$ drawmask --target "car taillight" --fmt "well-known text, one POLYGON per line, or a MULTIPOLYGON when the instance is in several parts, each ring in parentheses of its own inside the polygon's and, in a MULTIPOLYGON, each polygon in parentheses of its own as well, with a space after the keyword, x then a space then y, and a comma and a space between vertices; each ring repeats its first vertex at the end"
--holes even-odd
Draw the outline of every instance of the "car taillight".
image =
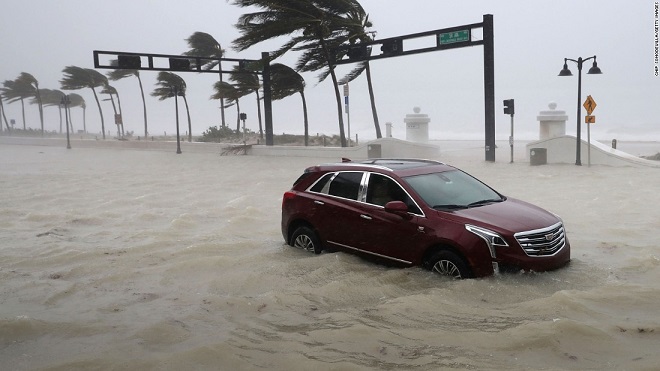
POLYGON ((291 191, 288 191, 284 193, 282 201, 282 206, 288 200, 292 199, 296 197, 296 195, 295 193, 291 191))

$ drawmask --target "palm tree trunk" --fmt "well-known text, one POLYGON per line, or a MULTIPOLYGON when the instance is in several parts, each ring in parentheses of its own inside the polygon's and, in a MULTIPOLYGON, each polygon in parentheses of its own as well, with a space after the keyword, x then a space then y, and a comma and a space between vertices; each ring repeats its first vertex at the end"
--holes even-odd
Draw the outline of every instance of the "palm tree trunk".
POLYGON ((86 126, 86 108, 83 108, 83 129, 84 133, 87 133, 86 126))
POLYGON ((185 95, 183 95, 183 98, 186 109, 188 122, 188 141, 191 142, 192 142, 192 137, 191 122, 191 118, 189 110, 189 105, 188 107, 187 99, 185 95))
POLYGON ((23 125, 23 129, 24 131, 27 130, 26 127, 25 110, 24 105, 24 101, 22 97, 21 99, 22 113, 23 125))
POLYGON ((147 115, 146 102, 145 100, 143 87, 141 79, 139 75, 140 74, 135 75, 137 76, 139 83, 140 90, 143 103, 144 124, 144 132, 145 140, 146 140, 148 136, 147 115))
MULTIPOLYGON (((224 98, 220 98, 221 118, 221 126, 224 127, 226 126, 225 117, 225 109, 224 98)), ((219 81, 223 83, 223 77, 222 72, 219 72, 219 81)), ((222 70, 221 62, 218 62, 218 65, 219 71, 223 71, 222 70)))
POLYGON ((347 144, 344 129, 343 117, 342 106, 342 102, 338 86, 338 83, 334 68, 334 66, 331 61, 331 58, 323 37, 319 37, 320 44, 324 53, 325 57, 328 62, 328 66, 332 80, 335 93, 337 107, 340 136, 341 147, 347 147, 347 144))
POLYGON ((2 97, 0 94, 0 111, 2 114, 2 118, 3 118, 8 132, 12 131, 11 130, 11 128, 9 126, 6 116, 3 103, 2 102, 2 97))
POLYGON ((62 108, 60 107, 58 107, 59 115, 59 133, 62 134, 62 108))
POLYGON ((308 140, 309 136, 308 127, 308 116, 306 103, 306 99, 303 91, 300 91, 302 101, 304 120, 304 145, 308 147, 308 140))
POLYGON ((382 135, 379 123, 379 121, 375 101, 373 88, 370 70, 370 65, 368 61, 366 63, 366 74, 371 105, 372 112, 376 133, 377 139, 382 138, 382 135))
POLYGON ((120 123, 121 131, 121 138, 124 138, 125 133, 124 130, 123 115, 122 111, 120 98, 118 93, 116 93, 118 108, 119 116, 121 119, 120 123))
POLYGON ((104 140, 106 139, 105 136, 105 131, 104 120, 101 106, 96 92, 94 88, 90 88, 93 92, 95 100, 96 100, 97 106, 98 107, 101 120, 102 130, 102 136, 104 140))
POLYGON ((42 137, 44 134, 44 120, 43 107, 40 93, 38 83, 35 83, 36 98, 37 98, 39 113, 40 116, 41 132, 42 137))
POLYGON ((117 120, 117 114, 118 114, 114 101, 112 94, 109 94, 113 109, 114 115, 114 121, 117 128, 117 131, 118 135, 117 139, 121 139, 120 126, 118 123, 119 123, 117 120))
POLYGON ((74 132, 72 120, 71 109, 70 105, 67 109, 66 107, 68 114, 70 130, 70 133, 73 134, 74 132))

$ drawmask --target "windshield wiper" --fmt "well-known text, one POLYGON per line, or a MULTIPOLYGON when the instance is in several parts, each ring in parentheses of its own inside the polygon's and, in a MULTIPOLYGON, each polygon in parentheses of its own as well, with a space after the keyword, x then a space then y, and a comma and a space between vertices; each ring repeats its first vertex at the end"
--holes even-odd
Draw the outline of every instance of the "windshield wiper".
POLYGON ((501 198, 497 199, 487 199, 474 202, 471 203, 466 206, 469 207, 473 207, 480 206, 491 203, 497 202, 501 202, 504 200, 501 198))
POLYGON ((465 205, 451 204, 442 204, 440 205, 435 205, 434 204, 433 209, 452 210, 459 209, 465 209, 469 207, 465 205))

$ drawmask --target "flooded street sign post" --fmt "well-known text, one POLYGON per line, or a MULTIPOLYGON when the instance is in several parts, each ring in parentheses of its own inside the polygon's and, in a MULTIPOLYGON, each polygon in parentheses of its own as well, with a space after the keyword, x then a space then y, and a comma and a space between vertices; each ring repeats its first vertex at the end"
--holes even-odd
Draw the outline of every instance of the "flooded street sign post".
POLYGON ((597 64, 595 54, 594 56, 584 59, 580 57, 576 60, 568 58, 565 58, 563 67, 558 76, 572 76, 572 72, 568 68, 567 61, 571 61, 577 64, 578 68, 578 86, 577 109, 577 124, 576 147, 576 160, 575 165, 581 166, 581 120, 580 122, 581 114, 581 78, 583 63, 589 60, 593 59, 593 66, 588 70, 587 74, 603 74, 597 64))
POLYGON ((591 152, 590 131, 590 125, 596 122, 595 118, 592 114, 597 105, 591 95, 588 96, 583 105, 587 112, 587 114, 585 117, 585 123, 587 124, 588 140, 588 166, 591 167, 591 155, 590 157, 591 152))

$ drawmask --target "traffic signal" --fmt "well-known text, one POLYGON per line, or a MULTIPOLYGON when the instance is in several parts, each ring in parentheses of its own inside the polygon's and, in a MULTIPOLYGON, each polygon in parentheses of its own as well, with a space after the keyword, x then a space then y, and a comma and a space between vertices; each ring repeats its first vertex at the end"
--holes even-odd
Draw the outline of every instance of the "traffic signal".
POLYGON ((402 49, 402 40, 398 38, 394 38, 396 39, 392 39, 384 41, 381 46, 381 52, 384 54, 390 55, 397 54, 401 54, 403 50, 402 49))
POLYGON ((508 99, 503 101, 504 107, 504 114, 507 114, 514 115, 514 110, 515 112, 514 105, 514 99, 508 99))
POLYGON ((124 55, 118 55, 117 66, 121 68, 128 69, 139 69, 141 66, 141 60, 140 56, 124 55))
POLYGON ((367 46, 365 45, 352 45, 354 46, 350 46, 347 52, 347 56, 348 56, 350 60, 362 59, 366 57, 367 55, 367 46))
POLYGON ((190 69, 191 64, 189 59, 179 58, 169 58, 169 61, 170 69, 174 71, 189 71, 190 69))

